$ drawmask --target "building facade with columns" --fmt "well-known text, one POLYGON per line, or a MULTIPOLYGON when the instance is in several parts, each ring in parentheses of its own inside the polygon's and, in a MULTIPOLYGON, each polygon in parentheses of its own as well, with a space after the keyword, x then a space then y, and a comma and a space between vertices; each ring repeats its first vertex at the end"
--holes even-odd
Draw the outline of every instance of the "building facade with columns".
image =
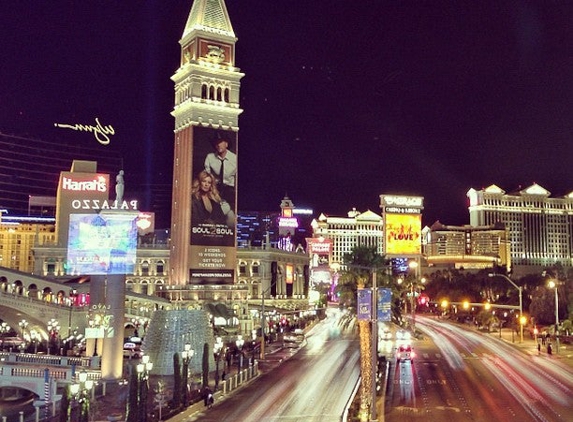
POLYGON ((559 263, 568 267, 573 266, 573 192, 561 197, 552 197, 550 192, 538 184, 534 184, 526 188, 508 193, 496 185, 492 185, 484 189, 477 190, 472 188, 466 193, 469 200, 470 225, 475 227, 502 223, 507 227, 511 249, 511 261, 513 266, 525 270, 529 267, 540 267, 552 265, 559 263))

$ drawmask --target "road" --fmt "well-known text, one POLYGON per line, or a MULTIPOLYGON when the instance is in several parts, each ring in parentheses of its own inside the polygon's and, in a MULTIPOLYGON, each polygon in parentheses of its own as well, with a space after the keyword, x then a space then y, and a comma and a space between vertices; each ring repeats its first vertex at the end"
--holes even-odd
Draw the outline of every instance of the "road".
POLYGON ((302 345, 292 345, 301 348, 274 370, 263 375, 256 379, 248 386, 237 391, 210 409, 206 409, 189 420, 206 421, 247 421, 252 422, 263 421, 300 422, 332 422, 339 421, 348 400, 359 377, 360 367, 359 345, 355 328, 352 321, 339 318, 339 313, 334 313, 310 331, 302 345))
POLYGON ((386 422, 428 420, 453 422, 458 421, 517 421, 521 422, 536 421, 573 421, 573 368, 563 361, 546 355, 538 356, 526 353, 494 337, 431 317, 416 316, 416 327, 424 333, 425 340, 413 340, 413 345, 416 356, 413 362, 393 363, 386 401, 386 422))

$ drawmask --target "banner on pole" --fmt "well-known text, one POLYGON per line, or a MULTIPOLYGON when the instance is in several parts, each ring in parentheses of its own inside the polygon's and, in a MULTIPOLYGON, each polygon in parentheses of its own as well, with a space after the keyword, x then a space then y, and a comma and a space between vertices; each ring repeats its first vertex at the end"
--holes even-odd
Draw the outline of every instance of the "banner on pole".
POLYGON ((371 289, 357 289, 357 319, 360 320, 368 320, 368 321, 372 319, 372 293, 371 289))
POLYGON ((379 288, 377 294, 377 317, 378 321, 382 321, 387 322, 391 321, 391 305, 392 293, 391 289, 385 288, 379 288))

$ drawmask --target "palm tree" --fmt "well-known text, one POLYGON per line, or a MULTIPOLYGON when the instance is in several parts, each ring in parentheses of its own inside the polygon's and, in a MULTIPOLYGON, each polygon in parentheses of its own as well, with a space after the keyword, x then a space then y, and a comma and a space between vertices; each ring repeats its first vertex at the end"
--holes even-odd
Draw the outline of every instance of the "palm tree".
MULTIPOLYGON (((365 247, 357 246, 351 252, 343 257, 344 265, 346 269, 342 272, 337 289, 344 304, 356 308, 357 290, 373 285, 370 279, 370 274, 377 273, 387 268, 387 261, 377 251, 376 247, 365 247)), ((361 356, 361 373, 362 379, 360 391, 360 420, 367 421, 372 413, 373 400, 372 393, 373 380, 372 353, 372 332, 377 329, 377 324, 367 320, 358 320, 361 356)), ((381 280, 384 285, 384 280, 381 280)))

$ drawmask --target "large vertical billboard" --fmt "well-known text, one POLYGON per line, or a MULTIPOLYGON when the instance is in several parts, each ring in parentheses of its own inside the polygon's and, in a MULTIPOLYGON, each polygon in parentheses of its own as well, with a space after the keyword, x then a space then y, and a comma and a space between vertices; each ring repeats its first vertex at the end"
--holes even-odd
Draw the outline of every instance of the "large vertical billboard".
POLYGON ((311 283, 314 285, 322 283, 326 283, 330 284, 332 280, 332 277, 330 269, 330 263, 333 247, 332 239, 321 238, 306 238, 307 245, 307 249, 310 258, 311 278, 311 283))
POLYGON ((421 253, 421 215, 403 214, 386 214, 385 219, 386 247, 386 253, 392 255, 417 255, 421 253))
POLYGON ((423 197, 386 194, 380 195, 381 205, 385 227, 385 254, 402 256, 407 255, 419 255, 421 252, 421 235, 422 223, 423 197))
POLYGON ((237 159, 237 139, 236 132, 202 127, 193 127, 193 155, 191 172, 192 176, 191 203, 190 266, 190 284, 233 284, 236 258, 236 233, 237 159))

